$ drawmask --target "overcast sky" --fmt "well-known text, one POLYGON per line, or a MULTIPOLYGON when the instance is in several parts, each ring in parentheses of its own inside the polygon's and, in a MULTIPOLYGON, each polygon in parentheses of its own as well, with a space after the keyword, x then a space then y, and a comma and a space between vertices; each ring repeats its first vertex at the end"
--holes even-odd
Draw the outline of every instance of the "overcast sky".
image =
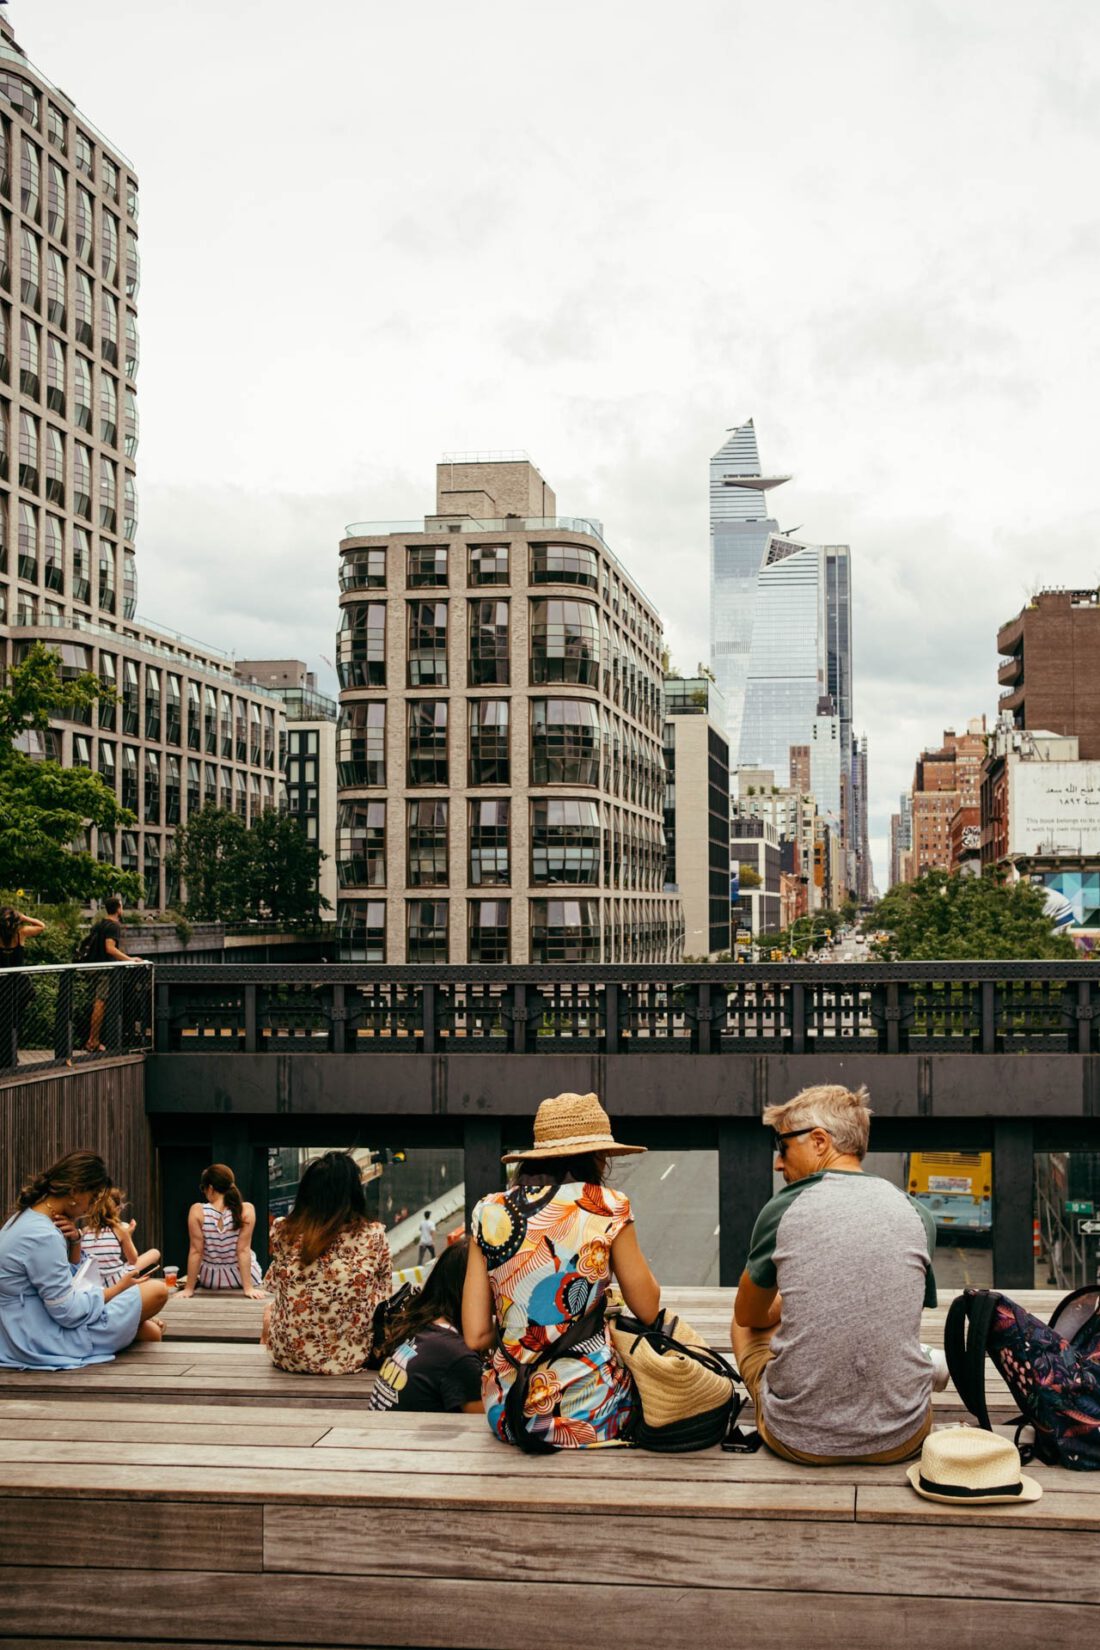
POLYGON ((532 5, 361 0, 14 0, 8 13, 29 56, 132 158, 141 180, 140 613, 241 655, 304 656, 332 689, 338 537, 351 519, 414 518, 432 507, 435 460, 446 450, 525 448, 557 491, 560 512, 601 517, 609 541, 662 611, 675 661, 686 670, 707 657, 707 462, 729 426, 755 416, 764 468, 796 477, 773 498, 781 523, 812 541, 851 543, 855 599, 855 722, 869 734, 875 871, 885 887, 887 826, 920 747, 997 703, 995 630, 1039 584, 1096 584, 1100 571, 1097 398, 1100 289, 1100 12, 1090 0, 750 0, 532 5))

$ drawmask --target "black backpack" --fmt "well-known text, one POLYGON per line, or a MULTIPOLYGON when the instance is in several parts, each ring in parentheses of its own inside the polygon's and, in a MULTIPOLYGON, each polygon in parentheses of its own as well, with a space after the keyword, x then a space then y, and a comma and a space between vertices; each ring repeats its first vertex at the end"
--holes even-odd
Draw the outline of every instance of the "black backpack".
POLYGON ((987 1354, 1004 1380, 1021 1412, 1016 1419, 1016 1442, 1024 1428, 1034 1429, 1034 1443, 1020 1450, 1024 1462, 1034 1457, 1047 1464, 1078 1470, 1100 1470, 1100 1287, 1093 1285, 1072 1292, 1059 1303, 1048 1324, 997 1291, 968 1289, 951 1303, 945 1326, 945 1350, 951 1377, 965 1405, 986 1430, 992 1430, 985 1395, 985 1359, 987 1354))
POLYGON ((86 963, 104 961, 104 932, 107 920, 100 918, 80 939, 74 949, 73 956, 73 963, 86 963))

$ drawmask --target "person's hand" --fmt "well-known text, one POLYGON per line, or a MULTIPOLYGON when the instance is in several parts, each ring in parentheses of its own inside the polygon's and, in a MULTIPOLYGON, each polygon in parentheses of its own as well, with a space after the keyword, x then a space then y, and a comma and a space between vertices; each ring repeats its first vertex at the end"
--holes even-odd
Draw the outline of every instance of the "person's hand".
POLYGON ((261 1289, 249 1286, 244 1286, 243 1293, 247 1299, 266 1300, 268 1295, 261 1289))
POLYGON ((56 1215, 52 1217, 55 1225, 65 1239, 67 1243, 79 1242, 81 1235, 80 1231, 70 1217, 63 1215, 56 1215))
POLYGON ((131 1219, 128 1224, 128 1229, 131 1234, 136 1230, 136 1219, 131 1219))

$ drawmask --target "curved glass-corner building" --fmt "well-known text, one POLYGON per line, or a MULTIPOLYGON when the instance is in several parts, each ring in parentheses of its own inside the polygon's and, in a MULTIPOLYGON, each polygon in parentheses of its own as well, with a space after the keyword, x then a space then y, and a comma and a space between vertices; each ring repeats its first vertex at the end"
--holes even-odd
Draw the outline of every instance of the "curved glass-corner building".
POLYGON ((438 465, 436 513, 417 523, 353 523, 340 546, 340 583, 337 865, 342 956, 388 963, 671 962, 682 955, 683 927, 678 894, 665 888, 661 625, 656 611, 605 544, 598 522, 557 516, 554 494, 525 455, 463 455, 438 465))

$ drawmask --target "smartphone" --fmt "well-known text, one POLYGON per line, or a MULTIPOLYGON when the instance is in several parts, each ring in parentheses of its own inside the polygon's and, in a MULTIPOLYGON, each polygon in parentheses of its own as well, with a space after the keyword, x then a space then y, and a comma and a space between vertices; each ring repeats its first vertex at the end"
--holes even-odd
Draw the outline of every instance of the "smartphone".
POLYGON ((747 1454, 754 1453, 761 1448, 763 1441, 759 1432, 754 1429, 750 1431, 743 1428, 737 1428, 722 1441, 721 1447, 724 1452, 747 1454))

